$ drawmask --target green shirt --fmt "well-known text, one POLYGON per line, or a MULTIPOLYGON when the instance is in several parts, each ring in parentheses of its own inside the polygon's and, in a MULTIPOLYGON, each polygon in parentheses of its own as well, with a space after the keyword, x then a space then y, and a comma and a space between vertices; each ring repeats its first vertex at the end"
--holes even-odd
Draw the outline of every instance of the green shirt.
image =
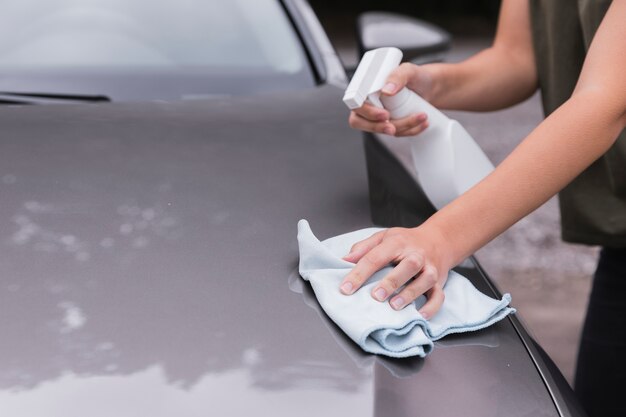
MULTIPOLYGON (((611 0, 530 0, 532 34, 544 112, 546 116, 555 110, 571 96, 579 76, 590 43, 610 4, 611 0)), ((563 239, 570 242, 615 247, 626 247, 626 129, 606 154, 596 161, 559 193, 563 239)))

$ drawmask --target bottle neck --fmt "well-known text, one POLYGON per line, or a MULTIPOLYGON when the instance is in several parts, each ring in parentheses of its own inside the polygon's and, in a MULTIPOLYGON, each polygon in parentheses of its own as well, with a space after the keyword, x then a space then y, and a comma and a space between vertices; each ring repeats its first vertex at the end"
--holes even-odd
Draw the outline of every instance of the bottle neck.
POLYGON ((392 113, 398 111, 402 110, 403 106, 411 99, 411 91, 407 88, 402 88, 399 92, 392 96, 380 96, 383 102, 386 109, 392 113))
POLYGON ((413 114, 422 112, 426 113, 431 127, 438 125, 446 126, 450 119, 437 109, 417 94, 405 87, 393 96, 380 95, 383 106, 390 112, 392 118, 402 118, 413 114))

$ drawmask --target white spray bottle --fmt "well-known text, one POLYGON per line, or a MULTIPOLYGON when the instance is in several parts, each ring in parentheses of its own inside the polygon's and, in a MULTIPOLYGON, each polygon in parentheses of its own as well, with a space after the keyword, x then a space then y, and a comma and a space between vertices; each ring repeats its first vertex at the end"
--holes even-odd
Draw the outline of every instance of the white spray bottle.
POLYGON ((495 168, 469 134, 457 121, 450 119, 414 92, 405 87, 393 96, 381 95, 381 90, 384 86, 389 75, 401 63, 402 53, 398 48, 388 47, 368 51, 363 57, 345 93, 343 101, 351 109, 360 108, 366 99, 375 106, 388 110, 392 119, 402 118, 422 111, 427 114, 429 126, 421 133, 413 137, 409 138, 415 167, 420 184, 426 195, 438 210, 476 184, 495 168))

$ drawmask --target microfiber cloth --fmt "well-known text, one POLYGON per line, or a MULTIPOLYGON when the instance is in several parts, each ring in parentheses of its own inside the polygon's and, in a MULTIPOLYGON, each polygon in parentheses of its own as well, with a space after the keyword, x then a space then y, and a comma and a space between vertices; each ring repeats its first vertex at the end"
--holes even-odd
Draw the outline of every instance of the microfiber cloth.
POLYGON ((305 219, 298 222, 298 239, 300 256, 299 269, 300 275, 311 284, 319 303, 329 317, 355 342, 366 352, 394 357, 425 356, 432 351, 435 341, 449 334, 475 331, 489 326, 516 311, 508 306, 512 297, 506 293, 500 301, 483 294, 474 287, 469 280, 451 270, 444 288, 445 300, 439 311, 429 320, 425 320, 417 310, 427 301, 424 296, 419 297, 415 302, 398 311, 392 309, 388 302, 377 302, 371 295, 372 288, 392 269, 391 265, 379 270, 354 294, 347 296, 339 291, 340 282, 355 265, 342 259, 354 244, 383 229, 367 228, 334 237, 321 242, 316 238, 305 219))

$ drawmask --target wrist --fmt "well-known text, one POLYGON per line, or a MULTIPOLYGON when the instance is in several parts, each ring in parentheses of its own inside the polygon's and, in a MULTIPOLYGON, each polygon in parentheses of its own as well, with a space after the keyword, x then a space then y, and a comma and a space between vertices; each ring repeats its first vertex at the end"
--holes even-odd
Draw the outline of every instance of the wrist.
POLYGON ((421 78, 423 83, 428 86, 427 93, 422 97, 437 108, 448 108, 446 95, 449 90, 450 92, 450 77, 449 64, 433 63, 435 64, 427 64, 419 67, 421 71, 421 78))
POLYGON ((439 270, 444 271, 450 270, 457 265, 455 251, 451 241, 446 235, 444 230, 434 222, 427 221, 416 228, 412 229, 412 233, 415 240, 425 247, 426 251, 430 254, 431 259, 433 259, 439 270))

